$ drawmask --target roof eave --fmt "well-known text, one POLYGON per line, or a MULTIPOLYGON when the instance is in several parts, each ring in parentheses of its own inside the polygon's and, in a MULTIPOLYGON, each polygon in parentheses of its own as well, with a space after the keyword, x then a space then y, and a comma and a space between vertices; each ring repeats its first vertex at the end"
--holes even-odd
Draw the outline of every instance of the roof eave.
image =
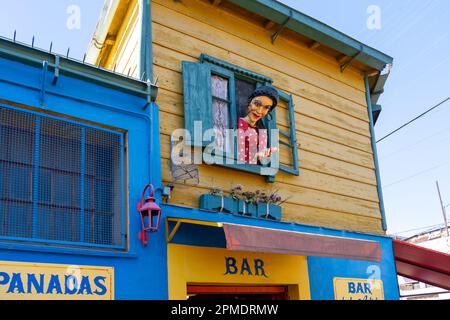
POLYGON ((333 28, 296 10, 274 0, 228 0, 230 2, 279 24, 283 24, 290 15, 291 18, 285 27, 300 34, 351 57, 355 57, 356 60, 374 69, 381 71, 388 65, 393 63, 393 58, 379 51, 356 40, 333 28))
POLYGON ((87 63, 46 51, 21 43, 12 41, 6 38, 0 37, 0 58, 8 59, 36 67, 42 68, 44 60, 48 63, 49 70, 56 73, 55 69, 58 69, 59 74, 73 77, 85 81, 114 89, 129 94, 145 98, 151 98, 151 101, 155 101, 159 87, 155 85, 108 70, 87 63))
POLYGON ((86 56, 86 62, 93 64, 97 64, 99 58, 107 36, 111 27, 112 22, 121 1, 122 0, 105 0, 104 4, 93 35, 87 49, 86 56))

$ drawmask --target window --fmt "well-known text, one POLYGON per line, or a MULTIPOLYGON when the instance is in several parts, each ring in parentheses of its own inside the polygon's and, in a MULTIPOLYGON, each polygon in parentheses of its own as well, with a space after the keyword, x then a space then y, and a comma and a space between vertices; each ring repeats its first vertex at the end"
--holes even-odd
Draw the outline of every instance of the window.
MULTIPOLYGON (((247 115, 248 98, 255 89, 259 86, 272 84, 272 79, 263 75, 247 70, 218 59, 202 54, 199 63, 183 62, 184 109, 185 113, 185 127, 193 136, 196 121, 202 123, 202 136, 211 128, 215 134, 215 144, 224 147, 225 157, 237 159, 237 152, 236 139, 231 140, 226 134, 227 129, 237 129, 238 119, 247 115)), ((268 147, 276 146, 279 150, 276 155, 280 161, 279 170, 295 175, 299 174, 294 112, 292 96, 279 90, 280 99, 279 107, 275 108, 263 121, 266 129, 279 129, 279 141, 271 141, 271 137, 268 133, 268 147), (277 127, 277 113, 281 114, 289 123, 283 127, 277 127)), ((262 174, 261 167, 270 167, 259 163, 255 165, 234 163, 229 165, 225 160, 222 165, 241 170, 262 174)), ((194 140, 192 145, 198 147, 207 147, 212 141, 194 140)), ((268 180, 272 182, 277 170, 268 173, 268 180)))
POLYGON ((124 248, 123 175, 123 134, 35 113, 16 110, 0 106, 0 183, 0 239, 5 240, 40 242, 79 246, 117 248, 124 248))

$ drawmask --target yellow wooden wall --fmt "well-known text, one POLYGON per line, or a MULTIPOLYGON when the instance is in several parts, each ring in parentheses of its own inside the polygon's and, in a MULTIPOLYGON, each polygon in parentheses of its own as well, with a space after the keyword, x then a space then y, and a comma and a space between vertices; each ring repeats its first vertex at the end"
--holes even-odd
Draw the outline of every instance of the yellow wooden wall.
MULTIPOLYGON (((299 149, 300 177, 279 173, 274 184, 266 183, 264 177, 215 166, 200 165, 200 185, 176 184, 170 203, 198 207, 198 197, 213 187, 228 189, 237 184, 242 184, 246 189, 253 190, 259 189, 278 190, 281 195, 290 199, 283 204, 283 220, 293 222, 341 229, 383 234, 376 184, 363 77, 356 69, 350 67, 342 74, 336 60, 312 50, 306 45, 286 38, 281 35, 273 46, 270 37, 273 32, 230 11, 212 5, 207 0, 184 0, 179 2, 166 0, 151 0, 151 11, 152 22, 154 77, 158 76, 160 88, 157 101, 160 108, 161 161, 164 184, 171 181, 169 137, 173 130, 183 127, 183 92, 181 66, 181 61, 198 61, 201 52, 272 78, 276 87, 293 95, 295 106, 295 120, 299 149)), ((108 67, 112 68, 117 63, 116 70, 126 74, 130 67, 135 76, 138 72, 140 31, 137 0, 131 5, 118 35, 116 43, 108 59, 108 67)), ((277 125, 282 129, 288 128, 287 110, 282 106, 277 108, 277 125)), ((288 162, 285 153, 280 153, 281 162, 288 162)))
POLYGON ((116 72, 131 76, 131 77, 140 78, 139 71, 140 47, 140 37, 141 33, 140 18, 140 8, 137 0, 130 1, 130 5, 121 24, 121 26, 117 35, 115 43, 107 59, 106 68, 113 69, 115 68, 116 72))

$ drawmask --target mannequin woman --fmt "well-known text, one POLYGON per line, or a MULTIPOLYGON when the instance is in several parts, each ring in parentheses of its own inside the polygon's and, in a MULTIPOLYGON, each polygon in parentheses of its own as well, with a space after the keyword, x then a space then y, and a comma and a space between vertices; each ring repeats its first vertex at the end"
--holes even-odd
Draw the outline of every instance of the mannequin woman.
POLYGON ((267 148, 267 130, 262 120, 277 106, 279 97, 276 89, 270 86, 260 86, 252 93, 248 99, 247 116, 238 119, 238 161, 251 164, 256 164, 264 158, 271 157, 272 153, 277 152, 277 148, 267 148))

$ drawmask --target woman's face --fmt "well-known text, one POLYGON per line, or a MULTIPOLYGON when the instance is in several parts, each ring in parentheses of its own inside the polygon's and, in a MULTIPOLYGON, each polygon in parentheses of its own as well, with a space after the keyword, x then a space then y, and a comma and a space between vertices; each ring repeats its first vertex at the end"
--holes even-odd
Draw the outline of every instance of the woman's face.
POLYGON ((248 115, 252 121, 252 122, 256 122, 261 119, 265 117, 270 110, 271 108, 273 103, 272 99, 266 96, 260 96, 253 98, 248 107, 248 115))

